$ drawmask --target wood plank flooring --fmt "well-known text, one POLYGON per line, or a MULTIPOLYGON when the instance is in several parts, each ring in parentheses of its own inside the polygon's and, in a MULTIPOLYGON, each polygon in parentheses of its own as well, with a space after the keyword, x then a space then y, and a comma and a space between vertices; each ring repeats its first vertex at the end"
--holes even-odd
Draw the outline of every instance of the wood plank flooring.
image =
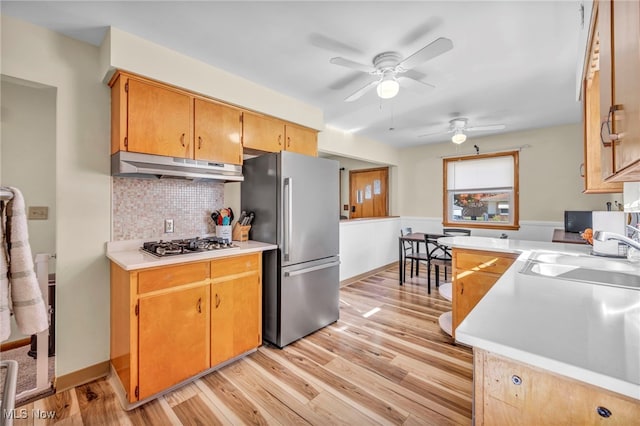
POLYGON ((266 344, 249 356, 134 410, 123 411, 107 380, 103 379, 21 406, 28 418, 15 420, 15 425, 203 425, 287 425, 300 424, 323 425, 442 425, 471 423, 472 355, 470 348, 458 346, 438 326, 438 315, 451 309, 451 304, 434 291, 427 296, 425 276, 408 279, 404 286, 399 286, 397 266, 343 287, 340 292, 340 320, 335 323, 280 350, 266 344), (56 419, 37 419, 36 413, 44 417, 53 411, 56 419))

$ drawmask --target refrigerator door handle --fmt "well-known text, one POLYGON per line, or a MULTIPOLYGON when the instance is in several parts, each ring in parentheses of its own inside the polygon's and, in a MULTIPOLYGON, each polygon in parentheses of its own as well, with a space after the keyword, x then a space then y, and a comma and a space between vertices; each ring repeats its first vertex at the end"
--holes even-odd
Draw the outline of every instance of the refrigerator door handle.
POLYGON ((284 232, 284 261, 290 261, 292 221, 293 212, 292 211, 293 206, 292 199, 293 192, 292 185, 292 178, 288 177, 284 179, 284 185, 287 189, 284 204, 284 211, 286 215, 286 218, 284 218, 285 223, 284 232))
POLYGON ((286 277, 290 277, 300 275, 311 272, 328 268, 340 265, 341 261, 334 261, 329 263, 328 263, 311 267, 290 272, 284 272, 284 276, 286 277))

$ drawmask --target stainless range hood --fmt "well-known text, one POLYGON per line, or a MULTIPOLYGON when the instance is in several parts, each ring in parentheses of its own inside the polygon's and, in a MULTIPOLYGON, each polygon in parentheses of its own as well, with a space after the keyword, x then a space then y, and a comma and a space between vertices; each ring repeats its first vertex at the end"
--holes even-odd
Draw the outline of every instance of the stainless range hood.
POLYGON ((243 181, 242 166, 236 165, 156 155, 119 151, 111 156, 111 172, 113 176, 130 177, 153 177, 157 178, 166 177, 200 180, 243 181))

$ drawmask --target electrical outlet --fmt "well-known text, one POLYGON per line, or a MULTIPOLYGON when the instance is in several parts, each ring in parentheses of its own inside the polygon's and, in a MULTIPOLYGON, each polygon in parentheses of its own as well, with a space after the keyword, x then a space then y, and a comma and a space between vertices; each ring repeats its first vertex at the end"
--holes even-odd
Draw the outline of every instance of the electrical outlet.
POLYGON ((174 223, 173 219, 165 219, 164 224, 164 232, 167 233, 173 233, 174 231, 174 223))

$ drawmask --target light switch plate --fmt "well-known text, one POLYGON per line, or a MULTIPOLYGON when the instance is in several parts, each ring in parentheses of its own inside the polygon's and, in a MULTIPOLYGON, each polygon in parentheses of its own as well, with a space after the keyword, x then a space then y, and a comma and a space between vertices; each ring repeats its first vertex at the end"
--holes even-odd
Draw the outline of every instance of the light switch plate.
POLYGON ((47 220, 48 218, 48 207, 44 206, 31 206, 29 207, 28 208, 28 220, 47 220))

